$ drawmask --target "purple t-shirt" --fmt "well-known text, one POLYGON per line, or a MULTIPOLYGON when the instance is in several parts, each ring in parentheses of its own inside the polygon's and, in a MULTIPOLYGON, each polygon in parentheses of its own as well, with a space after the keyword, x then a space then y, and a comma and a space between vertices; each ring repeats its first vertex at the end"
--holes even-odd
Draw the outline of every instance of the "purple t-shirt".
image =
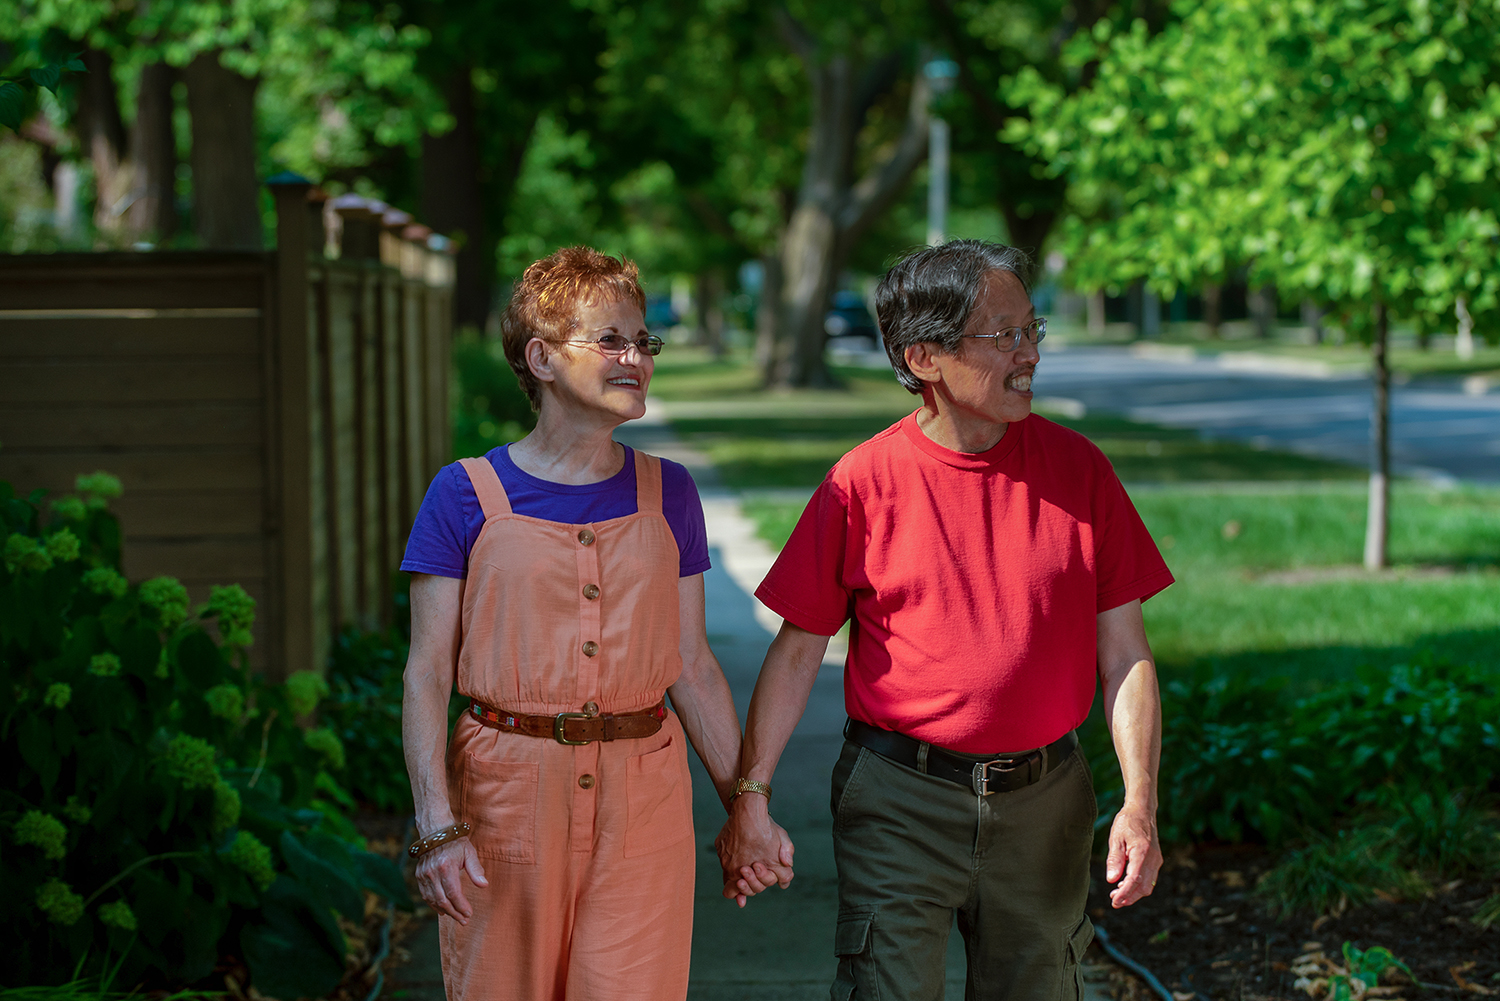
MULTIPOLYGON (((441 469, 428 489, 413 525, 400 570, 456 578, 466 577, 469 554, 486 520, 467 472, 456 462, 441 469)), ((516 514, 567 524, 598 523, 637 512, 634 451, 627 446, 622 471, 603 481, 584 485, 558 484, 535 477, 518 468, 508 455, 508 445, 493 448, 486 456, 495 469, 516 514)), ((704 573, 710 566, 704 516, 697 489, 686 468, 665 458, 661 462, 663 513, 678 544, 681 577, 704 573)))

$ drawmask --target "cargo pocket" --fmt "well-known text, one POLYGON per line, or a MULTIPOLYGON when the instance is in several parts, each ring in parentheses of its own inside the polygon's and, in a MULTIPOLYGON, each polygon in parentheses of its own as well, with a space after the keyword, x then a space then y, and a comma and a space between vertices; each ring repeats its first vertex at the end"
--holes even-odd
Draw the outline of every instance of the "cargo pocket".
POLYGON ((867 999, 878 999, 879 994, 877 981, 873 974, 870 950, 871 927, 875 917, 874 912, 851 912, 839 915, 836 927, 834 949, 838 963, 831 995, 832 1001, 848 1001, 852 998, 867 999))
POLYGON ((626 764, 627 820, 623 851, 625 858, 638 857, 673 845, 692 834, 691 792, 686 780, 685 758, 674 738, 656 751, 628 758, 626 764))
POLYGON ((1084 990, 1081 963, 1087 949, 1094 937, 1094 929, 1086 914, 1070 936, 1067 946, 1063 975, 1061 996, 1069 1001, 1082 1001, 1084 990))
POLYGON ((486 760, 471 753, 466 756, 465 769, 461 784, 462 798, 460 817, 474 828, 470 838, 480 858, 523 864, 535 863, 536 816, 538 808, 539 768, 536 763, 486 760))

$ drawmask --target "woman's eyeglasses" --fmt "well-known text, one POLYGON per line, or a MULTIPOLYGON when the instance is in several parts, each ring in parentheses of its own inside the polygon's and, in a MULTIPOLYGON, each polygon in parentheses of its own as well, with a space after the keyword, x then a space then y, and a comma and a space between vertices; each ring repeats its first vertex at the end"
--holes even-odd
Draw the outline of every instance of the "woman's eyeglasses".
POLYGON ((963 337, 992 339, 999 352, 1008 352, 1016 350, 1022 342, 1023 337, 1033 345, 1039 344, 1046 335, 1047 321, 1046 317, 1038 317, 1028 325, 1009 328, 991 334, 963 335, 963 337))
POLYGON ((664 339, 655 335, 645 335, 631 340, 616 332, 603 335, 596 339, 585 339, 567 340, 563 343, 590 345, 599 348, 606 356, 619 356, 633 346, 643 355, 658 356, 664 347, 664 339))

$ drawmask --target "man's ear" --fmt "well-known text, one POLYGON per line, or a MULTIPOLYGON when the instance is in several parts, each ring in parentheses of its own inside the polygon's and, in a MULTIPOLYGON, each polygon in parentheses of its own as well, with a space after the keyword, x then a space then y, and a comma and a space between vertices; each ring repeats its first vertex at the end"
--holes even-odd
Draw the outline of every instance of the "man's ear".
POLYGON ((934 342, 919 342, 905 348, 903 357, 908 367, 917 378, 926 384, 935 384, 942 381, 942 375, 937 362, 937 356, 942 353, 940 347, 934 342))
POLYGON ((556 379, 552 361, 553 353, 552 346, 539 338, 534 337, 526 344, 524 356, 531 373, 539 382, 550 382, 556 379))

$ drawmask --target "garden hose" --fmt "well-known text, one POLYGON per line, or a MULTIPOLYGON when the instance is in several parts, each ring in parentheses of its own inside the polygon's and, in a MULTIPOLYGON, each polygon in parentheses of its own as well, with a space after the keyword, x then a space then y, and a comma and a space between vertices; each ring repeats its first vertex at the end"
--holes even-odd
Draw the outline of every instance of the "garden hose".
MULTIPOLYGON (((385 898, 387 914, 381 929, 379 949, 373 957, 369 969, 376 971, 376 977, 371 989, 364 1001, 377 1001, 384 987, 384 976, 383 963, 390 953, 390 937, 396 906, 395 901, 390 898, 385 898)), ((407 823, 401 844, 409 842, 415 829, 415 820, 413 816, 407 823)))
POLYGON ((1143 965, 1128 957, 1112 944, 1105 928, 1096 924, 1094 928, 1095 937, 1108 956, 1124 967, 1142 978, 1153 991, 1165 1001, 1176 1001, 1173 994, 1143 965))

